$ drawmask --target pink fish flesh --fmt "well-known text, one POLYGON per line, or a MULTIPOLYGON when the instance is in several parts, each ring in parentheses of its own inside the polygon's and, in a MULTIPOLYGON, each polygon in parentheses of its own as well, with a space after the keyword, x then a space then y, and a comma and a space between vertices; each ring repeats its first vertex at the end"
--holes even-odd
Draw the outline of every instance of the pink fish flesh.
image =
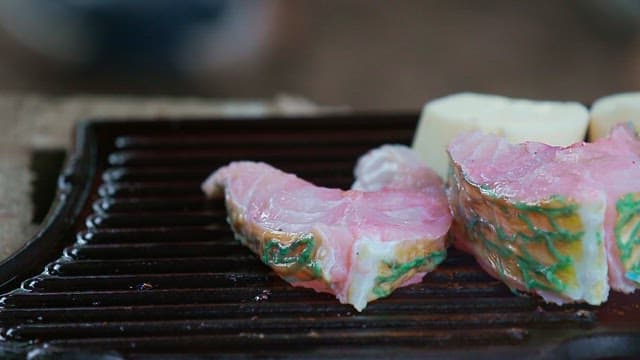
POLYGON ((435 198, 442 195, 442 181, 435 171, 425 165, 414 151, 403 145, 384 145, 363 155, 358 161, 354 171, 355 181, 351 189, 365 191, 376 191, 386 189, 399 189, 425 191, 432 191, 435 198))

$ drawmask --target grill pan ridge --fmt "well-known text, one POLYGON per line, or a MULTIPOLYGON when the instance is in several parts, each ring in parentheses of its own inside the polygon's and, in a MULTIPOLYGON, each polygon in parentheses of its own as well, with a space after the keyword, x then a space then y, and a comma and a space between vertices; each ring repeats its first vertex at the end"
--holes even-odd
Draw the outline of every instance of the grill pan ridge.
POLYGON ((0 298, 0 355, 20 357, 29 352, 38 359, 73 354, 134 358, 182 354, 186 357, 208 356, 325 357, 495 358, 499 357, 538 358, 584 358, 640 356, 640 296, 612 294, 608 303, 598 308, 585 305, 554 306, 531 296, 511 293, 506 286, 486 275, 469 255, 450 249, 448 259, 418 285, 398 289, 391 297, 377 300, 360 313, 329 295, 287 285, 234 239, 228 227, 223 200, 205 200, 198 185, 212 170, 233 160, 263 160, 322 186, 349 188, 356 158, 368 150, 385 143, 410 143, 417 120, 417 114, 360 114, 301 118, 133 121, 128 122, 92 121, 78 127, 76 153, 60 180, 59 198, 42 231, 22 251, 0 265, 4 293, 0 298))

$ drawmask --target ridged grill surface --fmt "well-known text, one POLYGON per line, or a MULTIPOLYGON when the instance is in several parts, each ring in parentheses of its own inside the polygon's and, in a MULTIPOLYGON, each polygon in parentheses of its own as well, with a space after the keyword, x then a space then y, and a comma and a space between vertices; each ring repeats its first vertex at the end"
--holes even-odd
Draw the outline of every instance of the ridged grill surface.
POLYGON ((448 259, 419 285, 401 288, 390 297, 373 302, 361 313, 337 302, 334 297, 287 285, 235 240, 225 221, 226 215, 223 202, 204 199, 199 184, 213 169, 237 159, 263 160, 322 186, 349 188, 355 159, 366 151, 383 143, 410 143, 415 123, 415 116, 320 122, 310 119, 266 122, 248 121, 193 122, 177 126, 138 123, 134 126, 95 125, 96 177, 80 218, 74 220, 75 233, 58 259, 45 266, 43 273, 23 281, 22 287, 1 297, 0 321, 4 340, 65 349, 71 348, 113 350, 125 353, 185 352, 318 355, 324 349, 345 349, 344 356, 365 349, 410 349, 417 352, 503 345, 524 345, 536 340, 536 334, 549 329, 588 329, 596 325, 596 315, 585 306, 560 307, 542 304, 535 297, 513 295, 504 285, 485 274, 470 257, 451 249, 448 259))

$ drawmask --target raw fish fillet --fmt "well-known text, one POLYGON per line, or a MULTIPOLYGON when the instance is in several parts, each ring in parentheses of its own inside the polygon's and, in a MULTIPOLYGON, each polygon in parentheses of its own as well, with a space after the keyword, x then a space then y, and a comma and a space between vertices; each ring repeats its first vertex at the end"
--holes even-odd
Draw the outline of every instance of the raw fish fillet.
MULTIPOLYGON (((208 196, 214 197, 224 195, 230 224, 237 238, 254 252, 280 276, 293 285, 333 294, 343 303, 352 304, 359 312, 372 300, 387 296, 396 288, 419 282, 423 277, 445 258, 445 237, 452 222, 443 184, 437 177, 425 181, 426 187, 402 189, 384 180, 377 183, 383 190, 375 191, 343 190, 318 187, 291 174, 285 173, 264 163, 242 161, 232 163, 215 171, 203 184, 202 188, 208 196)), ((371 151, 368 161, 374 161, 386 152, 379 149, 378 155, 371 151)))
POLYGON ((514 145, 497 136, 477 132, 464 134, 451 142, 448 149, 452 165, 449 181, 449 196, 454 218, 452 229, 455 246, 472 254, 484 269, 514 289, 538 293, 547 301, 561 303, 581 301, 596 305, 606 301, 610 287, 623 292, 633 292, 640 284, 640 144, 631 127, 620 125, 607 137, 592 143, 578 143, 568 147, 557 147, 531 142, 514 145))

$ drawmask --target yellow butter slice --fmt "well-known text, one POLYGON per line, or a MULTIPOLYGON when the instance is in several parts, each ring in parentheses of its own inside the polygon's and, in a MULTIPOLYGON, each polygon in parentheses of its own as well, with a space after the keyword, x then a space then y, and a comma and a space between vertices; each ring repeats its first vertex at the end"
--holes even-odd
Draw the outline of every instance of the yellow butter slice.
POLYGON ((421 158, 442 177, 446 177, 448 169, 448 157, 445 150, 449 142, 457 135, 465 131, 480 130, 504 136, 512 143, 518 143, 526 141, 538 141, 552 145, 565 146, 583 140, 588 126, 589 114, 585 106, 576 102, 542 101, 510 98, 502 96, 473 93, 460 93, 433 100, 425 105, 413 140, 413 149, 417 151, 421 158))

